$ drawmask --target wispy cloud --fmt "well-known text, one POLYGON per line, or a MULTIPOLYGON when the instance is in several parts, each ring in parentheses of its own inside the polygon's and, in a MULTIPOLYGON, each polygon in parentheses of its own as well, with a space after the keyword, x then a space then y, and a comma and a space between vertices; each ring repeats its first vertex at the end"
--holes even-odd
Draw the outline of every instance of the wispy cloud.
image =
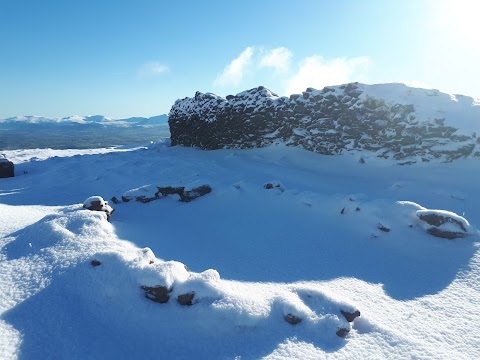
POLYGON ((287 81, 287 85, 285 91, 286 94, 298 93, 304 91, 307 87, 311 87, 320 89, 325 86, 341 84, 357 80, 356 76, 366 70, 370 62, 369 57, 340 58, 326 59, 317 55, 313 55, 302 60, 296 73, 287 81))
POLYGON ((284 47, 279 47, 281 48, 276 48, 269 51, 260 59, 259 66, 262 67, 270 67, 280 72, 286 72, 290 69, 290 65, 292 56, 292 52, 288 49, 284 47))
POLYGON ((138 72, 138 76, 142 78, 144 78, 153 77, 161 75, 170 71, 169 67, 161 63, 156 61, 151 61, 153 62, 148 62, 143 64, 139 69, 138 72))
POLYGON ((214 86, 219 86, 223 87, 225 86, 232 85, 236 86, 240 84, 245 75, 247 69, 252 63, 252 59, 254 52, 254 47, 247 47, 238 57, 231 61, 231 63, 227 65, 221 74, 216 78, 214 82, 214 86))

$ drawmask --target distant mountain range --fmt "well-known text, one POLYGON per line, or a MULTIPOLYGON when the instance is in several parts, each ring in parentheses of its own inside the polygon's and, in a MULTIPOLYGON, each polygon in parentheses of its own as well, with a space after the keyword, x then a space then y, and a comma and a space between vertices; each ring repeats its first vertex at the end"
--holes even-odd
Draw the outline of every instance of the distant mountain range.
POLYGON ((0 128, 12 129, 15 128, 22 128, 32 126, 37 126, 48 127, 61 125, 62 126, 89 125, 119 126, 123 127, 130 126, 144 126, 163 125, 168 123, 168 116, 164 114, 147 118, 143 117, 136 117, 117 119, 108 118, 102 115, 80 116, 75 115, 61 118, 55 118, 36 116, 17 116, 4 119, 0 119, 0 128))

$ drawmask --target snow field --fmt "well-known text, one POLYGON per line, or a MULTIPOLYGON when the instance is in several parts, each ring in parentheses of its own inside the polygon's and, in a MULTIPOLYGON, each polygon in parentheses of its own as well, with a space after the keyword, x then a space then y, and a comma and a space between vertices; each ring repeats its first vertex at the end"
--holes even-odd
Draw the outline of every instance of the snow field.
POLYGON ((26 160, 18 165, 19 176, 0 182, 2 224, 0 231, 1 312, 0 329, 0 358, 134 358, 161 355, 172 358, 240 359, 419 358, 478 358, 480 350, 476 343, 480 333, 473 324, 478 322, 480 258, 478 246, 478 167, 474 161, 401 167, 367 158, 366 164, 359 164, 356 156, 326 157, 280 146, 254 150, 207 152, 158 144, 147 149, 126 152, 51 158, 41 153, 28 155, 45 161, 30 161, 20 152, 15 155, 26 160), (104 213, 84 210, 79 202, 97 193, 106 199, 149 184, 191 184, 202 179, 213 187, 212 193, 184 204, 174 194, 146 204, 132 201, 118 204, 109 224, 104 213), (468 237, 451 241, 427 235, 416 213, 428 209, 446 209, 468 226, 468 237), (146 298, 141 286, 163 285, 171 289, 169 302, 161 305, 146 298), (360 310, 362 316, 349 325, 338 310, 360 310), (193 306, 181 306, 175 299, 180 295, 194 291, 193 306), (336 336, 334 331, 344 326, 352 329, 345 340, 336 336), (303 321, 293 326, 283 319, 288 313, 300 317, 303 321), (265 183, 279 183, 282 188, 264 189, 265 183), (379 223, 391 231, 379 230, 379 223), (92 267, 92 259, 102 263, 92 267))

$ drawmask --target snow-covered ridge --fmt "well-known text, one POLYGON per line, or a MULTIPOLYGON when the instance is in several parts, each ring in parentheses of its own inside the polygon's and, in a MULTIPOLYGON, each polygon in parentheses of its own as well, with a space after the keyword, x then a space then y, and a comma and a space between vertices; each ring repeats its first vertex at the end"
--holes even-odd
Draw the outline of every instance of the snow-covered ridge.
POLYGON ((469 156, 480 157, 479 141, 476 134, 480 134, 480 102, 470 97, 443 93, 437 90, 414 88, 401 83, 371 85, 352 83, 338 86, 330 86, 320 90, 309 88, 301 94, 295 94, 288 97, 281 97, 262 86, 223 98, 214 94, 197 92, 194 97, 177 100, 170 110, 169 117, 172 145, 196 146, 204 149, 261 147, 278 142, 329 155, 362 150, 376 153, 377 157, 394 159, 402 163, 426 162, 436 159, 446 161, 469 156))

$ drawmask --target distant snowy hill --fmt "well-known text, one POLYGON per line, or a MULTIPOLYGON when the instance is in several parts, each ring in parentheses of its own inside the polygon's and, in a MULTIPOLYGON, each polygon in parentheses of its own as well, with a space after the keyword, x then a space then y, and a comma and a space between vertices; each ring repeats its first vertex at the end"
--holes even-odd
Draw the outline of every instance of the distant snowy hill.
POLYGON ((6 128, 10 129, 18 127, 23 127, 33 125, 53 126, 78 124, 87 125, 98 124, 96 125, 115 126, 132 126, 155 125, 167 124, 168 120, 168 116, 164 114, 148 118, 142 117, 136 117, 116 119, 106 117, 102 115, 80 116, 76 115, 62 118, 53 118, 37 116, 20 116, 3 119, 0 119, 0 128, 6 128))
POLYGON ((480 101, 466 96, 445 94, 437 90, 414 88, 399 83, 370 85, 352 83, 338 86, 329 86, 321 90, 309 88, 301 94, 295 94, 288 97, 280 97, 262 86, 224 98, 208 93, 196 92, 195 97, 176 100, 169 114, 172 145, 195 146, 206 149, 263 147, 278 142, 323 154, 331 155, 359 151, 373 153, 380 158, 393 159, 399 163, 410 164, 435 160, 448 161, 463 157, 480 157, 480 101))

